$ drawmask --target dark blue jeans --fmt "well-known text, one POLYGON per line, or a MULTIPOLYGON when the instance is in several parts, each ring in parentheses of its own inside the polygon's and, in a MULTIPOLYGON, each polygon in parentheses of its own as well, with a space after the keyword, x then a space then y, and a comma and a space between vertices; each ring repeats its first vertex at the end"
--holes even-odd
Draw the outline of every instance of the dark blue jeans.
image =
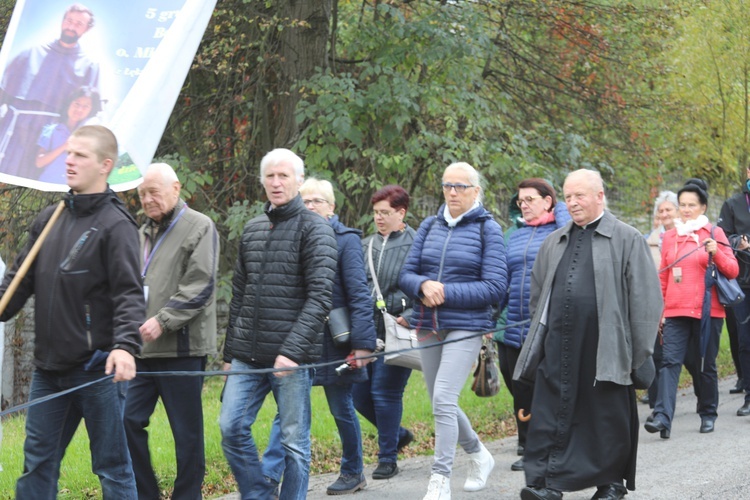
MULTIPOLYGON (((61 459, 81 420, 84 419, 90 442, 93 472, 99 477, 104 499, 121 500, 137 499, 136 487, 122 418, 128 383, 114 383, 109 379, 29 408, 26 419, 26 438, 24 446, 24 471, 16 486, 16 497, 20 499, 56 499, 61 459)), ((33 373, 30 394, 30 401, 99 379, 104 376, 103 372, 87 372, 81 368, 60 372, 55 372, 37 369, 33 373)))
POLYGON ((159 500, 160 490, 151 463, 147 428, 157 402, 160 397, 169 421, 175 443, 176 475, 174 482, 173 499, 197 500, 202 498, 201 489, 205 472, 204 437, 202 398, 203 376, 173 377, 153 377, 143 375, 149 372, 176 371, 204 371, 207 357, 196 357, 136 359, 138 376, 130 382, 125 408, 125 428, 137 486, 139 499, 159 500))
POLYGON ((368 380, 353 385, 353 399, 356 410, 377 428, 379 449, 378 457, 379 461, 397 463, 397 447, 399 439, 407 432, 400 426, 403 410, 403 393, 412 370, 407 368, 385 364, 382 357, 367 365, 368 375, 368 380))
MULTIPOLYGON (((324 389, 331 414, 334 418, 342 445, 342 455, 340 473, 347 475, 358 475, 362 473, 363 466, 361 432, 358 418, 354 408, 352 397, 352 385, 334 385, 324 385, 324 389)), ((284 469, 284 451, 281 445, 278 413, 273 424, 268 446, 263 456, 262 465, 264 476, 268 478, 277 484, 281 482, 284 469)))
MULTIPOLYGON (((659 371, 658 388, 658 395, 654 411, 655 418, 671 429, 676 403, 676 397, 681 369, 691 342, 696 342, 700 335, 700 319, 685 317, 666 318, 663 330, 663 354, 661 367, 659 371)), ((702 418, 716 419, 718 402, 718 380, 716 362, 719 346, 721 329, 723 324, 723 318, 711 318, 710 325, 711 331, 702 370, 700 370, 700 358, 698 362, 699 386, 698 397, 698 412, 702 418)))
MULTIPOLYGON (((252 428, 260 408, 269 392, 273 392, 277 404, 280 421, 281 442, 285 455, 284 479, 280 493, 280 500, 304 500, 307 495, 311 454, 310 426, 311 422, 310 397, 310 369, 299 369, 284 377, 277 377, 272 374, 248 374, 228 376, 224 390, 220 419, 223 450, 239 486, 242 500, 262 500, 271 498, 273 486, 265 480, 252 433, 252 428)), ((254 368, 236 359, 232 363, 232 370, 250 370, 254 368)))

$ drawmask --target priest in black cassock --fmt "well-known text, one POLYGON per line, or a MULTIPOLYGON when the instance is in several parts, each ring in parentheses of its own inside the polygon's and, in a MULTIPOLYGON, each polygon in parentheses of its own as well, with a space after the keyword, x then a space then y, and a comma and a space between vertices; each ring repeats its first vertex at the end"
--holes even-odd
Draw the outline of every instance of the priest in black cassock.
POLYGON ((534 396, 524 460, 527 487, 521 491, 521 500, 556 500, 562 498, 562 492, 598 487, 593 499, 618 500, 635 488, 635 464, 638 436, 638 421, 635 392, 630 374, 651 356, 663 306, 660 285, 645 238, 634 228, 616 219, 605 207, 603 182, 599 173, 592 170, 578 170, 568 174, 563 187, 564 196, 572 221, 546 238, 540 249, 532 271, 530 303, 532 322, 513 377, 534 384, 534 396))

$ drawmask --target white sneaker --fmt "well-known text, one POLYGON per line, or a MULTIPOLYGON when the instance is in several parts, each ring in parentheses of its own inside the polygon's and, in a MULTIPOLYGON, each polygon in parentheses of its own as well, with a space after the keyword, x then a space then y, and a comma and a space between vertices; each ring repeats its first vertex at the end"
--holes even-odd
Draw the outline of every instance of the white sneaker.
POLYGON ((451 500, 450 482, 450 478, 440 474, 431 474, 427 492, 423 499, 424 500, 451 500))
POLYGON ((469 455, 469 469, 468 476, 463 487, 464 491, 477 491, 481 490, 486 486, 486 482, 489 475, 494 467, 495 463, 494 459, 491 453, 486 449, 484 445, 480 443, 480 451, 469 455))

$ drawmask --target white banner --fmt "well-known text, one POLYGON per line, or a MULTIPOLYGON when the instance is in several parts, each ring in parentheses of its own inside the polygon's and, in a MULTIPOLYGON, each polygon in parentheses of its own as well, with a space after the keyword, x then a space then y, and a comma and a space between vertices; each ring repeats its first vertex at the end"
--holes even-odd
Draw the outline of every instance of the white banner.
POLYGON ((78 127, 88 124, 101 124, 110 128, 118 139, 120 150, 119 160, 108 181, 115 191, 130 189, 140 184, 143 170, 150 164, 217 0, 88 0, 83 3, 74 3, 70 0, 18 0, 0 54, 0 181, 47 191, 68 191, 65 176, 65 146, 68 136, 78 127))

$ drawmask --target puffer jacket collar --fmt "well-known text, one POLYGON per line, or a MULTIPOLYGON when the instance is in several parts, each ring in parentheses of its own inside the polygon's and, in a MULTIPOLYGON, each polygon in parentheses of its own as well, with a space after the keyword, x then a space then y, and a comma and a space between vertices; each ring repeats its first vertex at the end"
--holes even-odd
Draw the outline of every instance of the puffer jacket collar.
POLYGON ((339 220, 338 215, 331 215, 328 220, 336 234, 348 234, 350 233, 358 235, 361 239, 362 233, 360 230, 354 228, 350 228, 342 224, 339 220))
MULTIPOLYGON (((476 221, 488 220, 492 218, 492 216, 481 203, 479 206, 474 208, 463 215, 462 219, 457 224, 461 225, 476 221)), ((445 208, 445 204, 442 204, 438 210, 437 215, 437 219, 443 224, 447 224, 447 222, 443 215, 445 208)))
POLYGON ((272 224, 275 224, 287 220, 303 211, 307 210, 302 200, 301 196, 298 194, 288 203, 281 206, 272 208, 270 202, 265 203, 263 208, 264 212, 268 217, 272 224))

